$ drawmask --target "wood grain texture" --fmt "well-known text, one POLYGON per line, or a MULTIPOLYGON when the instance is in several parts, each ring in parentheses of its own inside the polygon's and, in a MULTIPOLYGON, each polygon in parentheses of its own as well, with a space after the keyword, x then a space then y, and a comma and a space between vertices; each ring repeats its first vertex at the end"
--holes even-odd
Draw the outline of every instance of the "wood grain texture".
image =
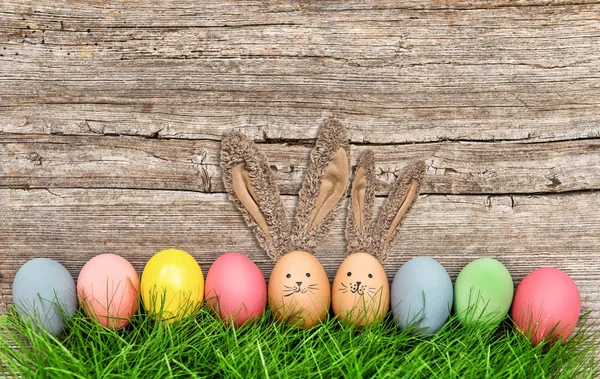
MULTIPOLYGON (((1 288, 0 304, 3 308, 10 300, 10 286, 16 268, 30 258, 42 256, 58 259, 76 276, 86 260, 100 253, 118 253, 129 259, 140 273, 149 257, 161 249, 175 247, 188 251, 197 259, 205 273, 218 255, 228 251, 239 251, 254 260, 268 278, 273 264, 260 248, 238 212, 224 194, 208 194, 180 191, 58 189, 50 190, 4 190, 0 191, 0 232, 4 237, 1 249, 5 259, 0 262, 1 288)), ((405 261, 414 256, 427 255, 439 260, 454 278, 463 266, 474 258, 485 256, 495 257, 505 263, 517 281, 534 268, 549 265, 561 267, 574 278, 582 293, 585 308, 594 310, 593 318, 599 319, 600 257, 597 228, 600 223, 600 212, 589 212, 590 204, 600 204, 600 192, 537 196, 466 196, 424 195, 419 199, 399 235, 397 244, 384 266, 390 278, 405 261)), ((330 237, 317 253, 331 280, 345 255, 344 214, 336 220, 330 237)), ((291 220, 296 204, 296 196, 284 196, 284 203, 291 220)), ((375 205, 380 209, 384 199, 380 197, 375 205)))
MULTIPOLYGON (((584 306, 600 322, 600 72, 600 2, 592 0, 447 0, 253 1, 129 0, 113 2, 94 0, 0 0, 0 256, 0 313, 10 302, 10 286, 17 268, 29 258, 45 256, 61 260, 74 276, 93 255, 106 252, 123 254, 139 271, 154 252, 174 246, 192 252, 205 270, 220 253, 235 249, 253 258, 268 277, 272 265, 224 193, 218 163, 220 140, 233 129, 244 132, 257 142, 270 159, 291 218, 317 130, 331 114, 343 120, 349 129, 353 164, 365 148, 376 150, 380 207, 393 180, 412 159, 425 159, 428 169, 421 197, 407 221, 396 248, 384 268, 390 277, 412 255, 430 255, 444 264, 454 278, 466 263, 479 256, 497 257, 508 266, 516 282, 537 266, 550 265, 562 268, 574 278, 582 293, 584 306)), ((344 256, 343 219, 341 214, 329 239, 318 253, 331 279, 344 256)))
MULTIPOLYGON (((220 142, 207 140, 200 141, 152 139, 124 137, 80 136, 0 135, 0 161, 5 162, 0 168, 0 187, 19 188, 101 188, 185 190, 214 193, 224 191, 219 163, 220 142)), ((427 174, 422 192, 434 194, 488 194, 580 191, 597 189, 600 182, 600 139, 544 143, 519 143, 443 142, 424 144, 371 146, 367 145, 351 145, 352 164, 356 164, 359 156, 366 149, 376 150, 377 177, 381 182, 378 195, 386 194, 394 180, 410 162, 420 159, 427 163, 427 174)), ((262 144, 259 148, 267 154, 272 168, 276 173, 281 192, 285 194, 297 194, 307 169, 308 158, 312 145, 275 144, 262 144)))
POLYGON ((421 1, 276 2, 266 1, 127 1, 109 4, 101 1, 65 1, 1 0, 0 5, 0 59, 1 97, 0 132, 17 133, 115 134, 217 140, 234 127, 258 139, 313 139, 324 118, 332 113, 346 120, 354 142, 391 143, 455 140, 559 140, 600 137, 600 90, 600 5, 596 2, 455 1, 447 0, 421 1))

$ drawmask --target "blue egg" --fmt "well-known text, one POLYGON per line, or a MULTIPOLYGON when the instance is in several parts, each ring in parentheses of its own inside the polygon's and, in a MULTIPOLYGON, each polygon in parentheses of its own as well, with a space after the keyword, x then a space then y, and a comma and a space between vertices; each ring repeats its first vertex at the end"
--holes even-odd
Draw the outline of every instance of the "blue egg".
POLYGON ((64 330, 64 321, 73 316, 77 308, 77 299, 75 283, 69 272, 59 263, 49 258, 35 258, 25 263, 17 272, 13 282, 13 302, 19 315, 35 325, 43 328, 53 335, 59 335, 64 330))
POLYGON ((405 263, 398 271, 393 280, 391 288, 391 303, 393 315, 400 328, 413 327, 418 331, 427 334, 436 333, 445 323, 448 319, 453 302, 453 289, 451 279, 444 267, 434 259, 427 257, 416 257, 405 263))

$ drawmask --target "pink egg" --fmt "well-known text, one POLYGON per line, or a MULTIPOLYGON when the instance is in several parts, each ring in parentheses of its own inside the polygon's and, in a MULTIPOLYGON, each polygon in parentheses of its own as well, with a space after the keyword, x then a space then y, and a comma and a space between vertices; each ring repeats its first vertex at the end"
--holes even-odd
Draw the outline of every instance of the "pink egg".
POLYGON ((514 297, 512 308, 512 318, 519 329, 532 339, 534 346, 546 338, 552 340, 560 339, 565 341, 574 330, 579 318, 581 307, 581 300, 579 291, 573 280, 564 272, 556 268, 544 267, 536 270, 526 276, 517 287, 514 297))
POLYGON ((81 270, 77 282, 77 290, 79 301, 82 305, 85 313, 88 317, 97 319, 101 325, 119 330, 127 325, 131 316, 135 314, 138 308, 139 280, 138 275, 134 268, 126 259, 114 254, 101 254, 88 261, 81 270))
POLYGON ((221 255, 211 266, 206 277, 205 294, 207 305, 226 322, 232 322, 237 327, 262 315, 266 307, 267 291, 266 281, 259 267, 246 256, 233 252, 221 255))

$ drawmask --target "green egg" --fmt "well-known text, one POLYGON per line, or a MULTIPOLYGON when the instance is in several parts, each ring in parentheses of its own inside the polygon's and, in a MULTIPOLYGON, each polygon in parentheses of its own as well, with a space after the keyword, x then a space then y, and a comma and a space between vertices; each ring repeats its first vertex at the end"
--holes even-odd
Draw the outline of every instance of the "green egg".
POLYGON ((472 325, 478 323, 492 323, 499 324, 506 316, 512 302, 514 291, 514 287, 511 275, 503 264, 493 258, 481 258, 471 262, 463 268, 456 279, 454 288, 455 292, 454 301, 455 310, 460 321, 465 325, 472 325))

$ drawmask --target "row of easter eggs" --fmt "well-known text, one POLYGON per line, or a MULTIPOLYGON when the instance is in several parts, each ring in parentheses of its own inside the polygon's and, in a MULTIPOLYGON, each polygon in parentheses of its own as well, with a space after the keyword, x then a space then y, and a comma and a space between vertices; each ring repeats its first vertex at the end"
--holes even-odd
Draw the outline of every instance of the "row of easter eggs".
MULTIPOLYGON (((205 283, 201 268, 192 256, 180 250, 170 249, 157 253, 146 264, 140 281, 134 267, 122 257, 112 254, 102 254, 93 258, 84 265, 77 279, 77 286, 68 271, 58 262, 45 258, 36 258, 23 265, 16 274, 13 284, 13 300, 21 317, 34 320, 51 333, 56 335, 62 332, 65 320, 74 315, 79 301, 85 313, 109 328, 123 328, 137 311, 140 296, 147 312, 169 322, 188 316, 197 310, 205 297, 208 307, 222 319, 237 326, 261 316, 267 305, 267 286, 262 272, 249 258, 237 253, 228 253, 219 257, 210 268, 205 283)), ((537 344, 546 337, 565 339, 572 333, 580 314, 580 294, 575 284, 569 276, 560 270, 548 267, 535 270, 522 280, 515 293, 511 275, 501 263, 491 258, 481 258, 473 261, 462 269, 453 286, 447 271, 436 260, 426 257, 416 257, 404 264, 395 275, 391 288, 391 302, 393 315, 401 328, 412 327, 424 333, 436 333, 445 323, 453 306, 460 321, 466 324, 502 321, 512 306, 512 317, 515 324, 537 344)), ((334 314, 343 321, 364 326, 364 318, 359 322, 351 316, 365 307, 365 299, 373 299, 378 289, 356 282, 349 282, 341 290, 355 294, 356 301, 352 304, 344 306, 334 300, 333 305, 334 314)), ((290 295, 302 292, 298 284, 298 291, 290 290, 290 295)), ((281 313, 271 305, 272 312, 276 315, 281 313)), ((381 307, 387 311, 389 303, 381 307)), ((304 287, 308 293, 311 287, 304 287)))

